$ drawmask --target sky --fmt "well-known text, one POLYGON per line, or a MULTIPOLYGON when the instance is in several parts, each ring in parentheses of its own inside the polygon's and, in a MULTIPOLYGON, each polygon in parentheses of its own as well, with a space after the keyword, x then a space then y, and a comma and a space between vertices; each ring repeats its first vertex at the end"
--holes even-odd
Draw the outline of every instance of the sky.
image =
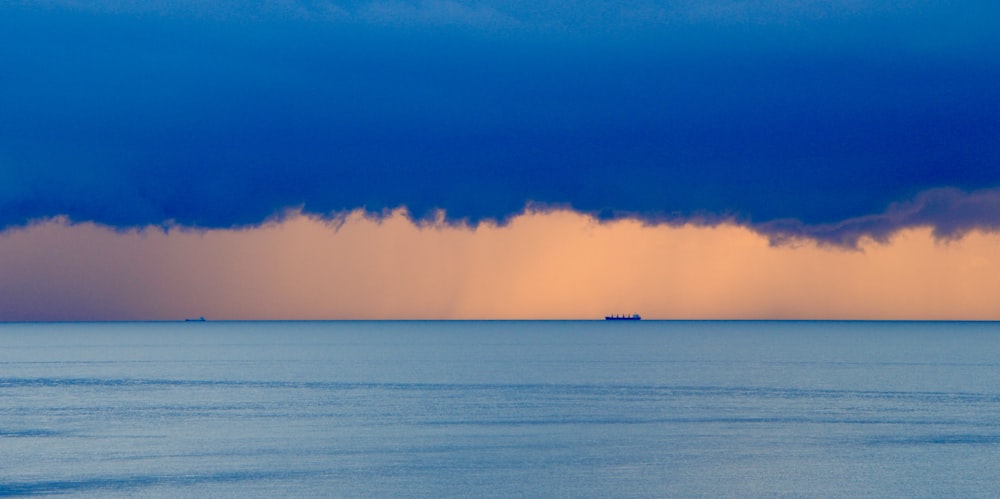
POLYGON ((609 313, 640 313, 649 318, 730 319, 1000 319, 1000 190, 1000 34, 994 27, 1000 5, 984 1, 669 1, 225 0, 217 1, 7 0, 0 10, 0 320, 164 320, 203 315, 212 319, 600 318, 609 313))

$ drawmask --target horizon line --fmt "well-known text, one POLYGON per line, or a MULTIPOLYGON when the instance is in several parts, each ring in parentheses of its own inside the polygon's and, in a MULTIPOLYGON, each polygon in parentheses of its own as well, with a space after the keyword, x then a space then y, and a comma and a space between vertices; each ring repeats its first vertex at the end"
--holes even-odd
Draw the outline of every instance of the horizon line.
MULTIPOLYGON (((346 319, 207 319, 203 321, 182 319, 123 319, 87 320, 0 320, 0 325, 17 324, 86 324, 129 323, 194 323, 198 324, 211 323, 289 322, 460 322, 617 322, 623 321, 608 321, 603 318, 597 319, 574 319, 570 318, 540 319, 420 319, 395 318, 379 319, 348 318, 346 319)), ((801 318, 722 318, 718 319, 704 318, 654 318, 650 319, 644 318, 640 321, 625 321, 631 323, 654 322, 832 322, 910 323, 1000 323, 1000 319, 843 319, 821 318, 817 319, 801 318)))

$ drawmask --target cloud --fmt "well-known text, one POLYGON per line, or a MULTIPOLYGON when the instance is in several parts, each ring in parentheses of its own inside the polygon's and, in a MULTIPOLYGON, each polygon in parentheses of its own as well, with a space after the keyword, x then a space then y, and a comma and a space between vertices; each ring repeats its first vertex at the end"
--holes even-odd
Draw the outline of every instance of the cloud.
MULTIPOLYGON (((311 215, 330 217, 362 207, 376 214, 403 206, 419 220, 444 211, 450 221, 508 220, 530 205, 567 207, 605 219, 629 217, 655 223, 739 221, 779 238, 808 237, 850 246, 865 235, 880 240, 894 228, 929 223, 943 234, 957 234, 946 217, 920 219, 889 214, 903 201, 946 186, 973 194, 1000 186, 1000 98, 999 34, 986 22, 991 4, 978 4, 958 12, 944 3, 877 3, 862 9, 839 3, 834 11, 810 2, 688 2, 665 7, 658 3, 433 1, 391 2, 105 2, 10 2, 0 6, 0 107, 0 228, 60 215, 124 229, 151 225, 220 228, 254 226, 294 206, 311 215), (717 7, 715 13, 696 12, 698 4, 717 7)), ((988 213, 951 211, 966 227, 995 228, 988 213)))
POLYGON ((479 28, 508 27, 516 27, 518 23, 516 19, 498 9, 497 7, 483 2, 467 2, 444 0, 423 0, 415 2, 395 1, 382 1, 370 2, 360 5, 354 13, 354 18, 361 21, 392 26, 467 26, 479 28))
POLYGON ((938 188, 923 192, 911 200, 892 204, 885 212, 848 219, 834 224, 822 224, 809 226, 797 221, 775 221, 754 225, 755 229, 768 236, 773 244, 781 244, 805 238, 836 246, 858 248, 861 241, 867 238, 880 243, 887 243, 893 235, 904 229, 923 227, 933 228, 932 235, 939 240, 955 240, 974 230, 990 232, 1000 231, 1000 189, 986 189, 968 193, 954 188, 938 188))

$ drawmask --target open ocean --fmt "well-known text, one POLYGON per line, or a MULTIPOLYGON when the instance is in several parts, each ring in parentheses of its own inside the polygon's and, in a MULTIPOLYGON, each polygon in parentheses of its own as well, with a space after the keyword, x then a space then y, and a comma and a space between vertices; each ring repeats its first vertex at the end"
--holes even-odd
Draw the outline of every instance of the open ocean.
POLYGON ((815 496, 1000 497, 1000 323, 900 322, 615 322, 596 321, 402 322, 253 322, 0 324, 0 495, 62 494, 106 497, 650 497, 815 496))

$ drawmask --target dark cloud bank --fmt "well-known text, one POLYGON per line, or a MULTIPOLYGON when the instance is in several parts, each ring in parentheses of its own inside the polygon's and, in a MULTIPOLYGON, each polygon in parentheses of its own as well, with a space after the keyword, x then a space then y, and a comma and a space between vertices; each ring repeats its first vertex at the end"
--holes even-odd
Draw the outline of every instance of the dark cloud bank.
POLYGON ((837 6, 784 8, 777 2, 760 2, 751 10, 729 2, 678 2, 672 10, 640 2, 616 10, 602 3, 436 2, 285 2, 286 7, 234 2, 212 9, 182 2, 129 10, 120 3, 96 1, 85 9, 62 3, 9 2, 0 10, 0 228, 58 215, 120 227, 166 224, 200 227, 237 227, 257 224, 292 206, 323 217, 362 207, 376 213, 404 205, 418 219, 443 208, 451 220, 505 220, 529 205, 565 206, 606 219, 629 216, 657 223, 737 221, 780 241, 802 237, 853 247, 862 236, 882 241, 902 227, 932 226, 939 237, 956 237, 972 229, 998 230, 1000 216, 1000 37, 990 21, 1000 16, 991 3, 922 3, 919 9, 873 3, 861 10, 837 6))

